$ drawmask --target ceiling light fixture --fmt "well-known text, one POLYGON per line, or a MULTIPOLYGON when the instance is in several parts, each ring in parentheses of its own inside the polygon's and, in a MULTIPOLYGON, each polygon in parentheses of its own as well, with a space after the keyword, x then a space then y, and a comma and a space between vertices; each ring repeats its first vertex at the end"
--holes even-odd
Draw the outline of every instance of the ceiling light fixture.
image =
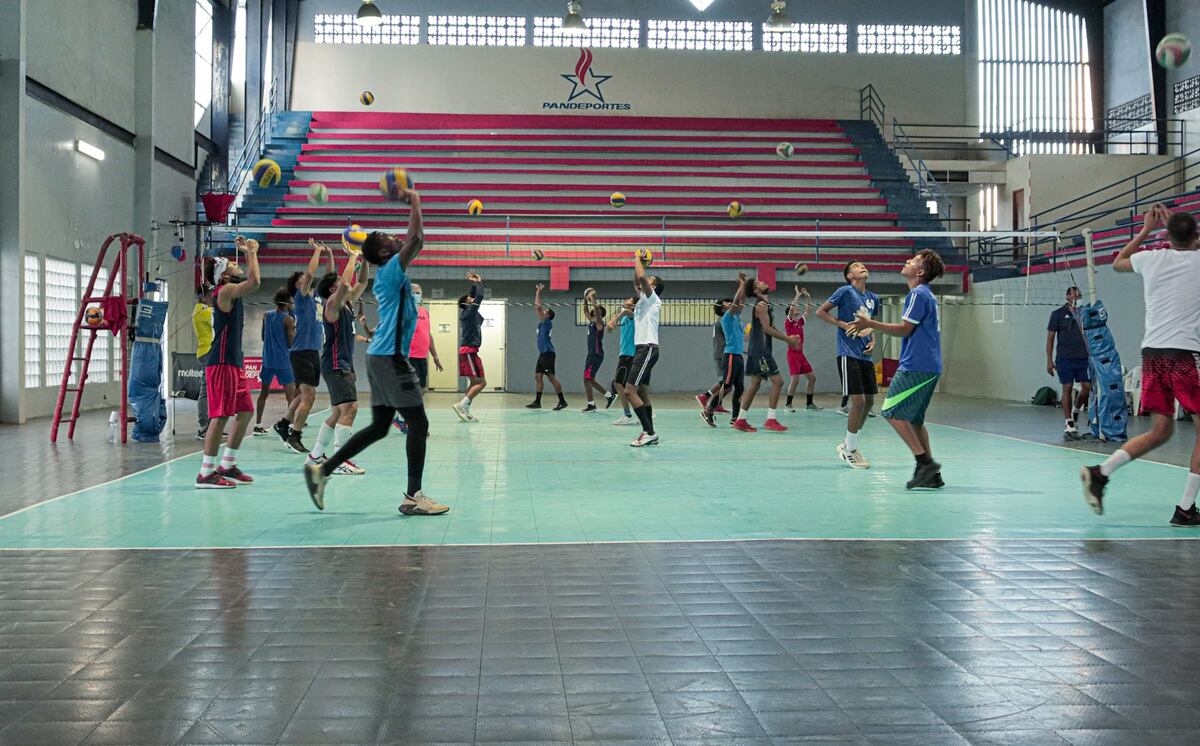
POLYGON ((374 5, 374 0, 363 0, 356 14, 355 24, 366 27, 375 27, 383 24, 383 17, 378 7, 374 5))
POLYGON ((581 0, 570 0, 567 4, 567 14, 562 18, 560 29, 563 34, 578 35, 587 33, 589 29, 581 15, 583 4, 581 0))
POLYGON ((81 139, 75 141, 75 150, 84 155, 99 161, 105 160, 106 155, 103 150, 81 139))
POLYGON ((772 0, 770 7, 770 14, 765 25, 765 30, 769 32, 773 32, 777 33, 791 30, 792 23, 786 11, 787 5, 786 0, 772 0))

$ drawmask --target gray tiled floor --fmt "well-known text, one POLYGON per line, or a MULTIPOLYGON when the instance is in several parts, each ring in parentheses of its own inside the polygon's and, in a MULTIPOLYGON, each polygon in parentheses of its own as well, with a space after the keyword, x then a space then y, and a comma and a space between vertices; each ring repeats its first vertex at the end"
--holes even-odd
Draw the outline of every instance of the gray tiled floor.
POLYGON ((1200 544, 1189 542, 1047 542, 786 542, 183 552, 9 552, 0 555, 0 743, 372 743, 495 742, 781 743, 796 740, 847 743, 1200 743, 1200 669, 1193 632, 1200 620, 1200 592, 1193 580, 1200 544))

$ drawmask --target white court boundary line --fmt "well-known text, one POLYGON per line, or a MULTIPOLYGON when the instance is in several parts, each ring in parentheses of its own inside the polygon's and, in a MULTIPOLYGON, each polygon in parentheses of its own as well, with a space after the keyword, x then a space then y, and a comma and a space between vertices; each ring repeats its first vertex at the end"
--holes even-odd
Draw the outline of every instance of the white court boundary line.
MULTIPOLYGON (((1075 543, 1097 541, 1112 542, 1131 541, 1196 541, 1195 537, 1182 535, 1166 537, 1092 537, 1024 538, 1009 537, 974 538, 934 537, 912 538, 846 537, 775 537, 728 539, 684 539, 565 541, 539 542, 382 544, 302 544, 235 546, 84 547, 0 547, 0 553, 23 552, 171 551, 221 551, 319 549, 367 549, 390 548, 572 546, 638 544, 689 544, 771 542, 893 542, 1022 543, 1067 542, 1075 543)), ((102 487, 167 466, 197 453, 182 455, 126 475, 39 502, 0 516, 0 522, 24 512, 89 490, 102 487)), ((936 426, 1038 446, 1085 454, 1093 452, 1062 445, 979 431, 958 426, 930 423, 936 426)), ((1190 468, 1146 459, 1137 460, 1180 470, 1190 468)))

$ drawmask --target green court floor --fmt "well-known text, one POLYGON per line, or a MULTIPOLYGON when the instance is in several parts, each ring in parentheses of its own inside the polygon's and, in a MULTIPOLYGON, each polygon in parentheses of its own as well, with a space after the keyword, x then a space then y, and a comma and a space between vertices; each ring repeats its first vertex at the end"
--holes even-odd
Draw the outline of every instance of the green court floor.
POLYGON ((187 548, 762 539, 775 538, 940 539, 1178 538, 1192 533, 1167 524, 1185 477, 1184 469, 1141 461, 1124 469, 1111 487, 1107 515, 1097 518, 1085 507, 1078 488, 1078 467, 1096 457, 1068 449, 942 426, 930 426, 935 450, 948 486, 939 492, 908 492, 903 488, 912 471, 912 460, 883 419, 869 420, 859 445, 874 466, 868 471, 851 471, 834 454, 846 421, 832 412, 783 414, 789 433, 746 433, 705 427, 694 409, 676 408, 656 412, 661 446, 639 449, 628 447, 638 428, 612 426, 619 408, 598 414, 489 408, 485 396, 476 425, 460 423, 446 406, 433 407, 425 492, 453 507, 447 516, 408 518, 396 512, 405 482, 404 437, 396 432, 357 460, 367 475, 332 479, 325 513, 314 510, 304 491, 300 457, 286 452, 273 435, 246 440, 239 464, 258 479, 254 485, 227 491, 197 491, 191 488, 201 459, 198 453, 0 518, 0 548, 187 548))

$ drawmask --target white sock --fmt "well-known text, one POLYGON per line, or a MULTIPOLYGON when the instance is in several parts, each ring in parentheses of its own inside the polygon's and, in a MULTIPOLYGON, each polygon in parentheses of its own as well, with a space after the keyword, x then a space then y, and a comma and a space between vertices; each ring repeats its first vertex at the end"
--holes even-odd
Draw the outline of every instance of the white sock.
POLYGON ((776 420, 776 409, 768 408, 767 411, 767 420, 776 420))
POLYGON ((1179 502, 1179 507, 1184 510, 1190 510, 1195 504, 1198 493, 1200 493, 1200 474, 1196 473, 1189 473, 1186 484, 1183 496, 1179 502))
POLYGON ((857 450, 857 443, 858 433, 852 433, 847 431, 844 442, 846 450, 853 452, 853 451, 857 450))
POLYGON ((215 471, 217 458, 216 456, 212 456, 204 455, 202 459, 202 463, 200 471, 200 476, 205 477, 209 476, 215 471))
POLYGON ((587 405, 590 406, 595 406, 595 402, 593 400, 589 399, 587 402, 587 405))
POLYGON ((1112 454, 1104 461, 1100 467, 1101 474, 1106 477, 1110 476, 1118 469, 1132 461, 1130 454, 1122 449, 1119 449, 1112 454))
POLYGON ((335 452, 341 449, 352 434, 352 426, 340 425, 335 426, 333 444, 335 452))
POLYGON ((464 396, 459 403, 460 406, 469 408, 471 401, 468 397, 464 396))
POLYGON ((319 459, 323 456, 327 447, 333 438, 334 434, 334 428, 330 427, 327 423, 323 422, 321 426, 315 443, 308 456, 314 460, 319 459))
POLYGON ((236 458, 237 450, 229 446, 226 446, 223 451, 220 463, 221 468, 228 469, 236 465, 236 458))

